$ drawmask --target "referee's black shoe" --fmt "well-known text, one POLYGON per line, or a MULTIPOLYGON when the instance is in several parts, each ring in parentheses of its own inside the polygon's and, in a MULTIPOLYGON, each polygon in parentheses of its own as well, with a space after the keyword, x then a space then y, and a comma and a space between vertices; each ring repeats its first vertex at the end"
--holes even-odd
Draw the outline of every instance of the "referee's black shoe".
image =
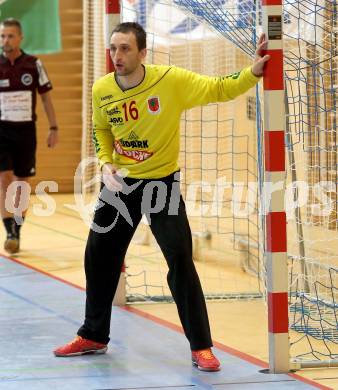
POLYGON ((13 254, 19 252, 20 246, 20 241, 18 236, 11 233, 8 233, 4 244, 4 248, 8 253, 13 254))

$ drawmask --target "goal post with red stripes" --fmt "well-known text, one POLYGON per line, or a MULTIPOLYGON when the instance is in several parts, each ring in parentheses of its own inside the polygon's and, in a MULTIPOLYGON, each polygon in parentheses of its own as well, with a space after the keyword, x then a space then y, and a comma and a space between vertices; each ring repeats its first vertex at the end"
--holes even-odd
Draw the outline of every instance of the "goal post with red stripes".
POLYGON ((264 100, 264 157, 265 196, 271 196, 267 203, 265 230, 266 238, 266 250, 267 288, 269 347, 269 366, 271 372, 278 373, 289 371, 289 360, 288 293, 287 244, 287 237, 285 203, 285 121, 284 96, 283 47, 283 13, 282 0, 262 0, 262 10, 263 30, 269 43, 266 53, 270 55, 270 59, 266 64, 263 78, 264 100), (267 192, 267 187, 274 190, 267 192))

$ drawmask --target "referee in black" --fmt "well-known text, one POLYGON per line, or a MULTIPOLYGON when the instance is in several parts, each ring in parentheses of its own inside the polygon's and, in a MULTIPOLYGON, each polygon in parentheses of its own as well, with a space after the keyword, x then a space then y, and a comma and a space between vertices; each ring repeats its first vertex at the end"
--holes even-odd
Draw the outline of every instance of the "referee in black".
POLYGON ((16 187, 14 205, 11 209, 6 208, 6 195, 9 202, 12 192, 7 191, 10 185, 17 180, 29 183, 29 178, 35 175, 36 137, 36 100, 37 92, 39 93, 50 125, 47 140, 48 147, 54 147, 58 141, 58 128, 55 113, 49 91, 53 88, 41 61, 37 58, 27 54, 20 48, 23 37, 21 24, 17 19, 9 18, 0 22, 0 36, 2 51, 0 58, 0 211, 6 231, 7 236, 3 247, 9 254, 18 253, 20 246, 20 229, 27 210, 23 210, 18 216, 10 212, 18 208, 22 194, 20 185, 16 187))

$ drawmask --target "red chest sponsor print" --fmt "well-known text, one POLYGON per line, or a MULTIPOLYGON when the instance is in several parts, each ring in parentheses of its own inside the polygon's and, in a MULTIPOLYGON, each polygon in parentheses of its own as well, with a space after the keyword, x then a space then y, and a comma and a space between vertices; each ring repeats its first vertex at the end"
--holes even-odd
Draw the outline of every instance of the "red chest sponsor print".
POLYGON ((154 96, 149 98, 148 98, 147 102, 148 110, 151 114, 157 114, 159 113, 161 109, 160 104, 160 100, 158 96, 154 96))
POLYGON ((114 144, 115 151, 119 154, 139 162, 146 160, 154 154, 152 152, 148 152, 141 150, 125 150, 122 145, 120 141, 116 140, 115 139, 114 144))

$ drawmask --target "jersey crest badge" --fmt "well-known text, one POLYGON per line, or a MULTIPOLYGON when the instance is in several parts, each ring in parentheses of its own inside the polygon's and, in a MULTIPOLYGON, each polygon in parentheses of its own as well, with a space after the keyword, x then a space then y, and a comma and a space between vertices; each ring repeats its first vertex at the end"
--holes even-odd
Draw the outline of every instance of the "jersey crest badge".
POLYGON ((148 110, 151 114, 158 114, 160 111, 161 110, 160 105, 160 101, 158 96, 154 96, 149 98, 148 98, 147 102, 148 110))
POLYGON ((27 73, 26 73, 24 74, 23 74, 21 78, 21 82, 26 86, 28 86, 32 84, 33 80, 33 78, 31 74, 27 73))

